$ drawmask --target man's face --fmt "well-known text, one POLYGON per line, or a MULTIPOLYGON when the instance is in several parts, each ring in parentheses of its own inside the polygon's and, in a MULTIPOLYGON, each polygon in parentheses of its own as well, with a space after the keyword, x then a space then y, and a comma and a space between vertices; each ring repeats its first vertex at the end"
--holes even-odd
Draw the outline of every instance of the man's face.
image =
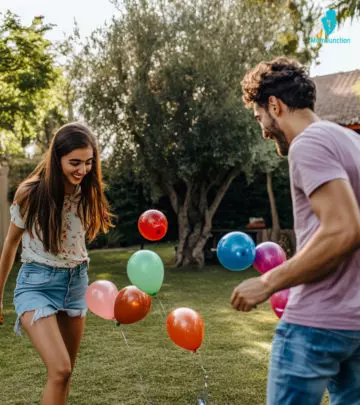
POLYGON ((283 156, 287 156, 288 154, 290 144, 287 140, 284 132, 280 128, 277 122, 270 114, 266 109, 259 106, 256 103, 254 106, 254 116, 258 121, 260 125, 262 130, 262 134, 265 139, 270 139, 275 141, 279 155, 283 156))

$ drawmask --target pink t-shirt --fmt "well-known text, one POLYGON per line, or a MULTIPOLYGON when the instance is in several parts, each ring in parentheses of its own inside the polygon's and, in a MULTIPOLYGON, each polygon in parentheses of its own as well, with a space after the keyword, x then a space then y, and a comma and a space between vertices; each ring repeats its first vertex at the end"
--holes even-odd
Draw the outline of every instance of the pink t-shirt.
MULTIPOLYGON (((321 185, 335 179, 343 179, 349 182, 355 194, 360 207, 360 135, 348 129, 327 121, 319 121, 310 125, 297 137, 292 142, 289 153, 291 189, 294 215, 294 225, 297 243, 297 250, 301 249, 312 236, 319 226, 319 220, 311 208, 309 197, 321 185)), ((290 297, 283 318, 286 322, 308 326, 331 329, 360 330, 360 250, 358 250, 334 272, 323 280, 312 284, 300 285, 291 289, 290 297)), ((337 207, 340 211, 343 207, 337 207)))

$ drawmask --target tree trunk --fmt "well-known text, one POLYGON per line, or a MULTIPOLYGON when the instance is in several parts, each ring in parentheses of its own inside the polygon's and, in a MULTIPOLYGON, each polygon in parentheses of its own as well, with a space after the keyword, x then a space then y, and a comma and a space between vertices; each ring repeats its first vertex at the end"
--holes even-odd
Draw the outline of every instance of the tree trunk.
POLYGON ((9 170, 8 166, 6 162, 0 162, 0 252, 1 254, 5 238, 8 230, 9 222, 9 214, 8 193, 8 174, 9 170))
POLYGON ((187 190, 182 204, 173 185, 167 183, 166 187, 172 207, 177 215, 178 221, 178 246, 176 252, 176 267, 191 266, 195 266, 202 268, 205 263, 204 249, 208 240, 211 236, 212 222, 215 214, 226 192, 234 179, 239 173, 239 169, 232 169, 221 177, 221 184, 214 199, 210 205, 208 203, 208 193, 211 188, 217 184, 219 179, 215 179, 211 184, 193 184, 189 182, 186 183, 187 190))
POLYGON ((270 237, 270 240, 277 243, 279 241, 280 237, 280 225, 278 213, 277 211, 275 198, 272 185, 272 175, 271 173, 267 173, 267 190, 271 209, 272 225, 272 229, 270 237))
MULTIPOLYGON (((179 231, 179 242, 182 241, 183 242, 178 245, 182 247, 177 251, 177 259, 176 263, 177 267, 190 266, 195 266, 201 268, 205 265, 205 260, 204 249, 206 244, 208 240, 211 235, 211 226, 212 220, 210 223, 204 224, 202 220, 200 219, 194 226, 192 231, 188 231, 187 234, 181 234, 179 231)), ((180 228, 180 222, 179 225, 180 228)))

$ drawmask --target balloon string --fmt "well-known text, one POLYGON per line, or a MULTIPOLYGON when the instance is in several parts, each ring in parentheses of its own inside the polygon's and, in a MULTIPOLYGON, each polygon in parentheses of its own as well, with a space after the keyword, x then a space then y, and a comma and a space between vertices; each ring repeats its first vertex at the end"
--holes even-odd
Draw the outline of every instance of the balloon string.
MULTIPOLYGON (((140 380, 140 386, 141 392, 144 398, 146 399, 147 403, 153 405, 154 403, 150 396, 147 394, 144 386, 144 382, 142 376, 136 368, 135 366, 135 371, 138 376, 140 380)), ((128 340, 123 329, 121 324, 119 324, 120 331, 127 347, 130 353, 132 358, 134 358, 134 354, 128 342, 128 340)))
POLYGON ((121 326, 121 324, 119 324, 120 330, 120 331, 127 346, 129 347, 128 341, 124 332, 121 326))
POLYGON ((198 399, 197 405, 206 405, 208 400, 209 395, 208 392, 208 375, 206 370, 203 364, 203 360, 200 351, 197 351, 195 354, 199 360, 200 366, 203 373, 204 383, 204 384, 202 395, 198 399))
POLYGON ((162 316, 165 321, 166 317, 166 311, 158 294, 155 296, 160 306, 162 316))
MULTIPOLYGON (((160 310, 156 312, 158 312, 164 324, 166 324, 166 315, 167 317, 166 311, 158 294, 155 297, 159 304, 160 308, 160 310)), ((165 341, 163 341, 162 346, 163 346, 163 350, 162 352, 164 355, 164 363, 167 364, 168 364, 168 358, 167 354, 168 350, 166 346, 165 341)), ((163 330, 163 325, 161 328, 162 332, 163 330)))
MULTIPOLYGON (((203 391, 201 396, 197 399, 197 405, 206 405, 207 403, 209 394, 208 393, 208 375, 206 369, 204 368, 203 361, 200 351, 198 351, 194 354, 198 357, 201 369, 203 373, 204 383, 203 391)), ((162 317, 164 321, 166 317, 167 316, 166 311, 158 294, 155 296, 158 302, 161 309, 160 314, 162 317)))

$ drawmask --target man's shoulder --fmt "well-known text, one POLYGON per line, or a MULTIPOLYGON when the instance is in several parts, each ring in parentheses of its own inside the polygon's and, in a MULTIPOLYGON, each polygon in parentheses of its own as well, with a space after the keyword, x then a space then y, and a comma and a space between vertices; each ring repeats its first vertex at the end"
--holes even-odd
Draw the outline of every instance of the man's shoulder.
POLYGON ((338 135, 346 133, 346 129, 335 123, 328 121, 317 121, 309 126, 293 140, 289 152, 289 157, 293 157, 300 153, 304 153, 308 152, 313 155, 327 148, 332 148, 337 142, 339 140, 338 135))

